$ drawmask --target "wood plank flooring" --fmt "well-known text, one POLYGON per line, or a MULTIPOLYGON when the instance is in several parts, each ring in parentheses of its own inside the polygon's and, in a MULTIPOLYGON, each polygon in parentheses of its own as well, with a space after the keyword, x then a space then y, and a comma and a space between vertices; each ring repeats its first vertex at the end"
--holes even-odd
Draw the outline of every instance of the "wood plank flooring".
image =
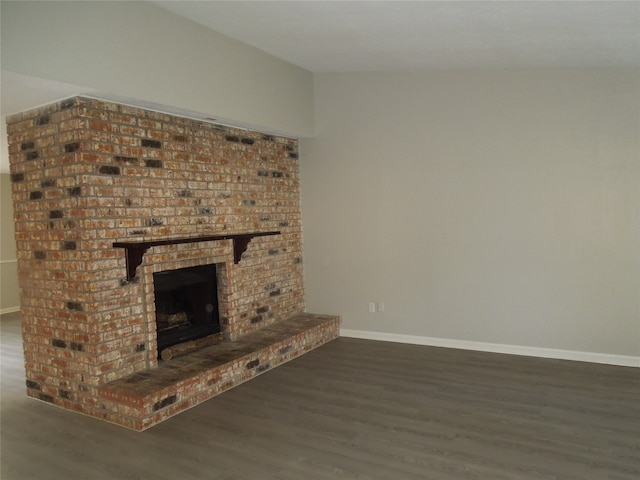
POLYGON ((128 430, 26 398, 18 314, 8 314, 0 319, 2 347, 1 476, 2 480, 49 479, 246 480, 401 479, 636 480, 640 477, 640 369, 340 338, 139 434, 128 430))

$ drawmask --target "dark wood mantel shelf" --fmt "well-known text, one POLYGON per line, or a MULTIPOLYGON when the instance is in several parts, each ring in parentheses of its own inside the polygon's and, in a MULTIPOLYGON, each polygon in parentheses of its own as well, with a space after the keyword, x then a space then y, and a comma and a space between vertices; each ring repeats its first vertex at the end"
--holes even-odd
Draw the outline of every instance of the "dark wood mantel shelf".
POLYGON ((233 240, 233 245, 234 263, 237 264, 240 260, 242 255, 246 250, 250 241, 255 237, 266 236, 279 235, 281 231, 272 231, 268 232, 259 232, 191 237, 175 238, 160 240, 141 241, 129 242, 113 242, 113 248, 125 248, 126 264, 126 272, 128 281, 132 280, 135 276, 137 267, 142 263, 142 259, 147 250, 151 247, 190 243, 224 240, 233 240))

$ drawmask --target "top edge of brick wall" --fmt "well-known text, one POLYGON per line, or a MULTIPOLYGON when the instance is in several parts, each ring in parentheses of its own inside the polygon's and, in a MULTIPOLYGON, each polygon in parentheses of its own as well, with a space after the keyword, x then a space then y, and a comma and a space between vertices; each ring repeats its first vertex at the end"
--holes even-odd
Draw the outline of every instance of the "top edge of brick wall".
POLYGON ((126 115, 131 115, 169 123, 178 123, 195 127, 213 129, 223 133, 242 135, 247 135, 251 133, 261 133, 265 139, 269 139, 277 143, 286 143, 298 141, 294 138, 238 127, 224 125, 174 113, 163 112, 142 107, 133 106, 110 101, 81 96, 74 96, 59 101, 6 116, 7 125, 16 124, 26 120, 37 119, 79 106, 126 115))

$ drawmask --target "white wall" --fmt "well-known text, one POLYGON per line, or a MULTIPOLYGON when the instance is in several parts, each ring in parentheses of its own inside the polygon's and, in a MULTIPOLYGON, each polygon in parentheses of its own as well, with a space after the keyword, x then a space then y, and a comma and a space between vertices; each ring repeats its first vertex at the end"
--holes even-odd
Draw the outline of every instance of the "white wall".
POLYGON ((382 74, 368 73, 315 75, 316 137, 301 143, 306 292, 308 311, 342 313, 345 330, 442 339, 529 348, 633 356, 640 355, 640 176, 639 123, 640 75, 638 70, 467 71, 431 73, 382 74), (368 314, 368 302, 385 302, 385 313, 368 314))
POLYGON ((17 278, 17 266, 14 233, 13 212, 11 194, 10 174, 0 174, 0 314, 19 310, 19 292, 17 278))
POLYGON ((242 43, 216 33, 145 2, 120 2, 110 1, 88 2, 65 1, 61 2, 2 2, 2 70, 90 88, 111 95, 203 113, 255 127, 297 136, 313 134, 313 79, 311 73, 242 43))

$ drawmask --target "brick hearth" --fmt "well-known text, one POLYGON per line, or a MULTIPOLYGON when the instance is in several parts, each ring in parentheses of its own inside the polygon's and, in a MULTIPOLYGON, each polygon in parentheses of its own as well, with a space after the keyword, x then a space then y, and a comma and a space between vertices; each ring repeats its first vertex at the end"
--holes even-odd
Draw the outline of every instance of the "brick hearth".
POLYGON ((195 353, 164 363, 157 368, 134 374, 104 385, 98 390, 105 405, 113 404, 107 410, 118 411, 116 421, 136 430, 141 430, 227 390, 327 342, 334 339, 340 323, 339 317, 321 315, 301 314, 243 336, 237 340, 202 349, 195 353))
POLYGON ((143 429, 338 336, 340 317, 305 315, 297 141, 84 97, 76 97, 7 118, 28 396, 136 429, 143 429), (216 264, 220 321, 226 343, 166 362, 158 361, 155 317, 153 273, 207 264, 216 264), (231 240, 152 246, 145 254, 134 279, 127 279, 124 252, 113 243, 277 231, 281 234, 254 238, 236 265, 231 240))

